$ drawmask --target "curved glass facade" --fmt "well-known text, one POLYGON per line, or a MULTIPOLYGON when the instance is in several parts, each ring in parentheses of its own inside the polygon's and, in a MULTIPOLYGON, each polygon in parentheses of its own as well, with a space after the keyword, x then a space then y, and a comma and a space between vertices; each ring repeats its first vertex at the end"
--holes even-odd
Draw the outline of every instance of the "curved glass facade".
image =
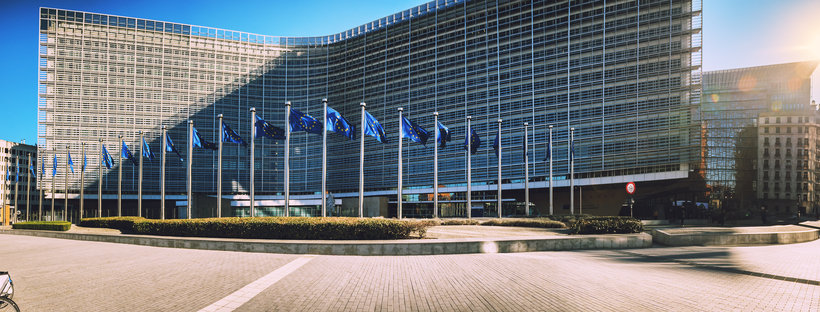
MULTIPOLYGON (((555 186, 568 186, 569 127, 575 127, 575 184, 590 185, 686 177, 696 149, 691 115, 700 100, 700 1, 442 1, 427 3, 338 34, 304 38, 274 37, 206 27, 41 7, 40 34, 38 143, 45 158, 65 154, 67 145, 76 156, 83 142, 89 157, 88 177, 97 177, 100 138, 116 158, 121 134, 135 153, 140 130, 158 155, 162 124, 181 151, 186 151, 186 121, 190 119, 207 140, 217 141, 217 114, 224 114, 226 123, 247 140, 250 135, 250 107, 273 125, 284 126, 284 101, 291 101, 295 109, 320 118, 323 98, 353 124, 361 124, 360 101, 383 124, 391 142, 385 145, 366 137, 365 186, 369 195, 395 195, 397 172, 398 108, 403 106, 405 116, 432 132, 434 111, 453 134, 453 142, 439 151, 442 192, 458 192, 466 183, 464 140, 466 116, 473 116, 472 126, 481 137, 482 147, 472 160, 476 197, 496 186, 497 160, 491 146, 499 117, 503 120, 502 178, 510 189, 523 189, 523 122, 530 123, 531 188, 545 188, 549 169, 546 157, 549 125, 553 125, 553 158, 555 186)), ((321 136, 297 132, 291 136, 291 193, 307 195, 321 190, 321 136)), ((329 133, 328 189, 343 198, 358 192, 359 142, 329 133)), ((404 147, 404 183, 409 200, 418 200, 433 187, 433 145, 424 146, 407 141, 404 147)), ((256 143, 256 194, 274 195, 283 193, 283 142, 260 139, 256 143)), ((249 150, 226 142, 223 157, 223 193, 244 194, 248 193, 249 150)), ((216 187, 216 152, 194 149, 194 192, 214 194, 216 187)), ((168 194, 185 193, 185 163, 168 157, 168 194)), ((102 181, 86 179, 87 193, 93 193, 101 182, 107 195, 117 190, 117 168, 104 169, 102 181)), ((159 194, 159 161, 146 162, 144 192, 159 194)), ((137 167, 123 162, 123 192, 136 193, 137 167)), ((69 193, 80 188, 78 175, 69 178, 69 193)), ((49 188, 52 179, 46 177, 40 187, 49 188)), ((59 171, 57 189, 65 188, 59 171)))

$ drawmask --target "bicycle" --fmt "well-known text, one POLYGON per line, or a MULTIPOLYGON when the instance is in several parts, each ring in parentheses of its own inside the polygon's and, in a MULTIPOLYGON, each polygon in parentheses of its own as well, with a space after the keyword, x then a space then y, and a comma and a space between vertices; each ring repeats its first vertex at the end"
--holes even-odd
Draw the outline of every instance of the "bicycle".
POLYGON ((18 305, 12 300, 14 293, 13 282, 8 272, 0 272, 0 312, 20 312, 18 305))

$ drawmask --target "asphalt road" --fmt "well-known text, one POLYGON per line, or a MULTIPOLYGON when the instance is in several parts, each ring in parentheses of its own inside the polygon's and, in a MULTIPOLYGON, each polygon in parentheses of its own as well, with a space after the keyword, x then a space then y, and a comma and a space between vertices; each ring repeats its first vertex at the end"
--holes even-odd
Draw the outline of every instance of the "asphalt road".
POLYGON ((178 249, 55 239, 14 235, 0 235, 0 270, 11 272, 16 288, 15 300, 24 311, 208 311, 623 311, 820 311, 820 241, 799 244, 747 247, 695 247, 494 254, 424 256, 307 256, 178 249))

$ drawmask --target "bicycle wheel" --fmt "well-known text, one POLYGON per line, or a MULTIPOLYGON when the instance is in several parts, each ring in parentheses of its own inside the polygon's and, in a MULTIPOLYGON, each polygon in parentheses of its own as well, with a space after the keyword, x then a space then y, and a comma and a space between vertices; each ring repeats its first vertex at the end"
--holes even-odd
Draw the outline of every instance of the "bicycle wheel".
POLYGON ((16 303, 12 300, 5 297, 0 297, 0 312, 20 312, 20 310, 16 303))

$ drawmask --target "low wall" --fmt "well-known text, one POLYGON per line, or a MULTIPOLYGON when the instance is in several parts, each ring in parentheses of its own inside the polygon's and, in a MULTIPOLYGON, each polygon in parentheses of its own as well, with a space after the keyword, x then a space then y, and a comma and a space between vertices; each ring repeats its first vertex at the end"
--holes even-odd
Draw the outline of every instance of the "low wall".
POLYGON ((214 250, 289 254, 352 255, 415 255, 526 252, 564 250, 646 248, 652 246, 652 236, 646 233, 602 235, 577 235, 562 237, 553 237, 541 239, 498 240, 464 239, 415 240, 363 241, 330 241, 229 239, 167 237, 132 235, 105 235, 26 230, 0 230, 0 234, 9 234, 127 244, 162 247, 214 250))
POLYGON ((807 228, 803 230, 772 232, 761 232, 731 233, 728 228, 726 232, 714 233, 670 233, 660 229, 656 229, 652 231, 653 241, 659 244, 670 246, 711 246, 734 245, 786 244, 806 242, 816 240, 820 237, 820 230, 816 229, 807 228))

